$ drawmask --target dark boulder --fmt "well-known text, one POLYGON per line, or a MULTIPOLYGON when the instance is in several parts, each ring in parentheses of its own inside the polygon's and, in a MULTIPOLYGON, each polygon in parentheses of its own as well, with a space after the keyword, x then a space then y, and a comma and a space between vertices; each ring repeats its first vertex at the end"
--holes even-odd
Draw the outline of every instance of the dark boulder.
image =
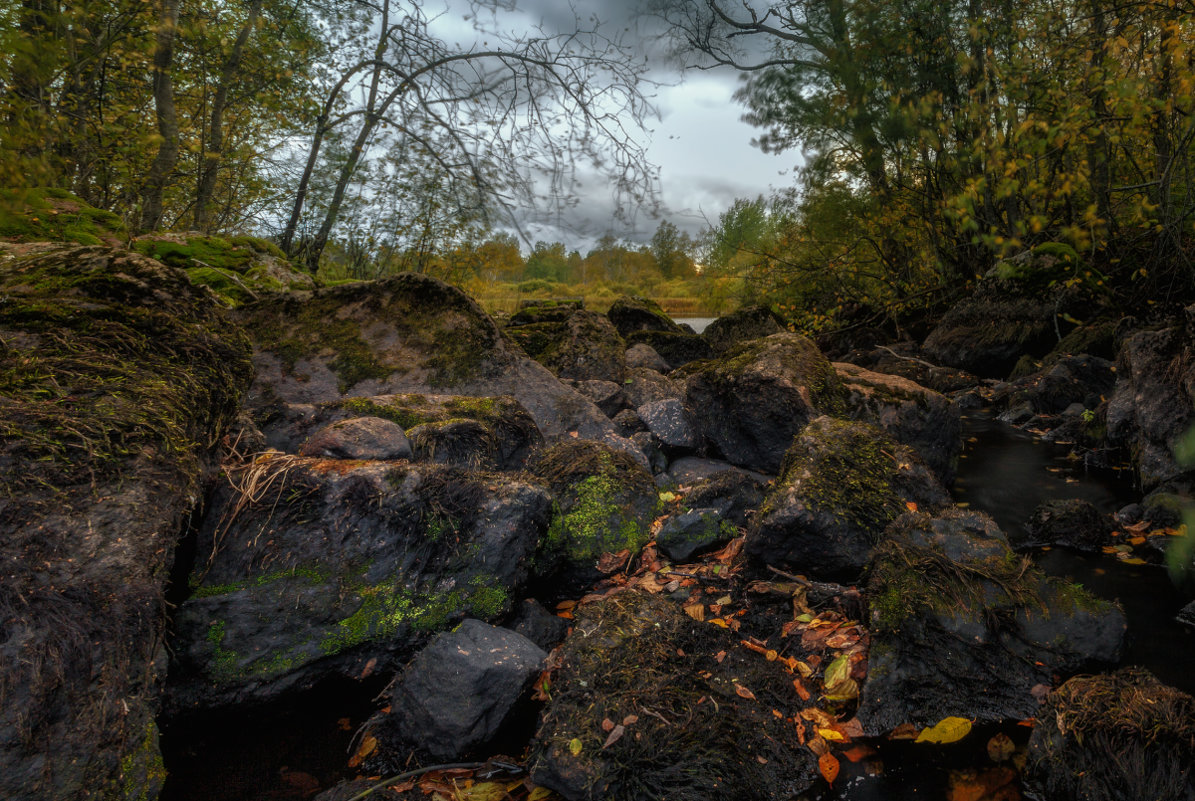
POLYGON ((321 458, 379 460, 411 459, 413 455, 411 444, 401 426, 392 421, 377 417, 364 416, 333 423, 317 431, 305 442, 300 450, 300 455, 321 458))
POLYGON ((624 592, 578 609, 574 632, 560 648, 561 667, 553 674, 552 691, 529 759, 531 780, 571 801, 640 801, 650 799, 750 801, 792 799, 813 785, 816 774, 816 759, 797 737, 797 729, 786 717, 798 715, 800 705, 785 669, 738 646, 738 636, 690 618, 675 603, 643 593, 624 592))
POLYGON ((932 390, 942 393, 951 393, 978 386, 982 381, 976 376, 958 369, 936 365, 928 361, 917 342, 903 341, 850 351, 835 361, 847 362, 874 372, 900 376, 932 390))
POLYGON ((1195 601, 1193 601, 1182 608, 1176 616, 1177 621, 1191 628, 1195 629, 1195 601))
POLYGON ((636 409, 648 403, 669 399, 683 399, 685 392, 683 383, 671 379, 655 371, 644 368, 636 368, 629 370, 623 385, 623 392, 631 408, 636 409))
POLYGON ((1025 787, 1037 797, 1058 801, 1125 801, 1129 799, 1165 799, 1169 801, 1190 801, 1195 798, 1195 698, 1162 683, 1142 668, 1128 667, 1113 673, 1072 678, 1045 698, 1030 740, 1024 777, 1025 787))
POLYGON ((820 417, 808 425, 798 436, 786 456, 780 474, 749 529, 745 549, 749 556, 767 565, 781 566, 825 579, 855 578, 867 563, 886 526, 910 508, 934 509, 950 504, 950 496, 922 459, 910 448, 895 442, 871 424, 820 417))
POLYGON ((607 317, 621 336, 626 339, 636 332, 647 331, 680 333, 684 330, 654 301, 641 297, 622 296, 613 303, 607 313, 607 317))
POLYGON ((233 481, 220 489, 199 533, 197 558, 190 580, 194 592, 177 610, 168 700, 173 713, 276 698, 289 690, 306 688, 329 676, 359 677, 372 671, 394 670, 433 634, 468 616, 496 620, 510 610, 513 595, 528 575, 532 555, 550 520, 551 498, 544 490, 505 476, 477 474, 426 464, 316 460, 275 454, 230 471, 233 481))
POLYGON ((239 401, 251 378, 248 343, 205 290, 194 288, 182 272, 143 256, 103 247, 44 246, 0 248, 0 529, 0 556, 5 564, 0 599, 0 797, 14 799, 156 798, 165 775, 158 746, 156 719, 165 663, 166 589, 177 546, 215 465, 213 449, 238 414, 239 401))
POLYGON ((629 345, 647 344, 661 356, 672 370, 692 362, 710 358, 713 352, 707 340, 699 335, 687 332, 638 331, 628 335, 626 340, 629 345))
POLYGON ((551 613, 544 606, 534 599, 526 599, 515 609, 515 615, 507 625, 511 630, 530 640, 545 651, 550 651, 558 645, 568 633, 569 621, 551 613))
POLYGON ((602 440, 630 452, 638 453, 615 432, 607 416, 512 343, 478 304, 459 290, 427 276, 405 273, 381 281, 339 286, 308 293, 292 293, 242 307, 234 312, 254 340, 256 377, 251 398, 254 408, 268 408, 277 403, 319 404, 343 399, 401 393, 444 393, 482 397, 511 395, 526 409, 548 441, 573 436, 602 440))
POLYGON ((758 477, 741 470, 730 469, 717 472, 689 486, 682 499, 683 503, 690 508, 715 508, 719 515, 738 526, 746 525, 749 516, 763 503, 766 486, 758 477))
POLYGON ((683 486, 706 480, 726 471, 731 471, 751 477, 762 485, 770 479, 768 475, 738 467, 722 460, 691 456, 674 459, 669 465, 666 477, 661 477, 667 483, 674 486, 683 486))
POLYGON ((930 466, 944 484, 949 485, 956 475, 958 457, 962 448, 960 411, 947 397, 903 377, 872 372, 847 363, 834 363, 835 368, 847 392, 846 408, 849 418, 875 424, 896 440, 913 448, 930 466))
POLYGON ((656 350, 646 343, 639 343, 627 348, 625 355, 627 369, 643 368, 663 373, 670 371, 671 367, 656 350))
POLYGON ((785 331, 786 327, 782 318, 766 306, 748 306, 716 319, 707 326, 702 335, 709 343, 714 354, 724 353, 732 347, 742 342, 758 339, 785 331))
POLYGON ((524 325, 546 322, 563 323, 575 312, 584 308, 583 299, 532 299, 521 300, 516 311, 509 319, 509 325, 524 325))
POLYGON ((628 401, 622 390, 622 385, 608 380, 576 380, 567 382, 576 389, 580 394, 588 399, 598 407, 603 413, 612 418, 620 411, 628 407, 628 401))
POLYGON ((1116 379, 1114 363, 1101 358, 1084 354, 1058 358, 1051 366, 1012 381, 993 395, 992 404, 997 408, 1011 409, 1026 405, 1034 415, 1060 415, 1075 403, 1092 410, 1099 406, 1105 396, 1111 395, 1116 379))
POLYGON ((1114 525, 1109 517, 1101 513, 1089 502, 1078 499, 1044 501, 1035 509, 1027 525, 1033 544, 1054 544, 1095 553, 1111 542, 1114 525))
POLYGON ((410 748, 437 761, 454 761, 493 741, 511 710, 543 668, 547 655, 537 644, 517 633, 470 618, 463 621, 457 629, 437 635, 400 674, 384 697, 390 710, 368 728, 386 750, 395 752, 410 748))
POLYGON ((677 454, 690 453, 699 449, 703 443, 703 439, 694 416, 680 399, 664 399, 644 404, 637 409, 638 415, 662 448, 668 453, 677 454))
POLYGON ((988 378, 1006 378, 1021 356, 1042 357, 1058 344, 1061 331, 1070 331, 1063 315, 1073 313, 1082 316, 1091 311, 1090 296, 1059 279, 1074 271, 1078 256, 1057 254, 1045 246, 1000 263, 980 282, 972 295, 951 308, 923 343, 924 351, 932 361, 988 378))
POLYGON ((775 475, 793 439, 811 419, 822 413, 844 412, 846 394, 833 367, 809 339, 796 334, 782 333, 738 346, 717 359, 691 366, 683 371, 686 389, 685 400, 693 411, 705 436, 729 462, 775 475))
POLYGON ((858 716, 867 735, 880 735, 906 722, 919 727, 933 725, 947 717, 962 717, 980 723, 1025 719, 1039 714, 1037 694, 1059 673, 1071 673, 1091 665, 1114 663, 1119 656, 1126 624, 1120 608, 1087 594, 1082 588, 1047 577, 1009 549, 1005 536, 986 515, 951 508, 934 518, 920 513, 908 513, 890 527, 871 564, 866 589, 872 637, 868 675, 858 716))
POLYGON ((380 418, 404 430, 411 442, 415 458, 459 465, 483 465, 490 469, 515 470, 523 467, 530 453, 542 446, 543 438, 533 419, 523 406, 511 396, 483 397, 413 394, 397 394, 368 397, 354 397, 318 404, 278 404, 258 410, 258 415, 269 445, 278 450, 312 456, 334 456, 338 458, 370 458, 365 456, 343 457, 335 453, 326 453, 310 443, 321 429, 364 418, 380 418))
POLYGON ((1176 461, 1173 448, 1195 421, 1193 402, 1195 395, 1195 349, 1184 326, 1177 325, 1160 330, 1136 332, 1125 340, 1117 360, 1116 386, 1107 408, 1107 440, 1110 445, 1122 447, 1132 456, 1142 488, 1147 492, 1164 483, 1184 477, 1187 470, 1176 461))
POLYGON ((592 441, 577 440, 558 443, 539 454, 530 467, 535 478, 549 488, 556 499, 555 515, 547 533, 540 543, 536 569, 540 576, 556 575, 560 592, 584 591, 600 574, 595 565, 603 554, 627 551, 636 555, 650 539, 650 528, 659 507, 658 491, 650 473, 624 454, 592 441))
POLYGON ((656 544, 660 551, 675 563, 689 560, 692 556, 713 546, 725 543, 737 536, 738 531, 733 522, 724 518, 715 507, 697 507, 673 514, 665 520, 656 536, 656 544))

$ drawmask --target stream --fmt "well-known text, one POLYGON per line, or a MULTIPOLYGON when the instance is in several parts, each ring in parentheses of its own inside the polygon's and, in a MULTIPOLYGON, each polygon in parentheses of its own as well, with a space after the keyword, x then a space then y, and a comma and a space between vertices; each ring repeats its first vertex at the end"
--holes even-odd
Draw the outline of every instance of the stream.
MULTIPOLYGON (((332 784, 343 767, 353 730, 368 715, 377 686, 366 690, 337 686, 304 696, 304 705, 234 711, 202 721, 178 722, 164 728, 163 747, 169 774, 162 801, 300 801, 314 787, 332 784)), ((1050 499, 1081 498, 1092 503, 1108 514, 1140 498, 1125 477, 1085 469, 1081 462, 1068 457, 1068 450, 997 421, 987 412, 969 412, 964 419, 964 448, 953 493, 958 504, 991 514, 1015 546, 1027 538, 1025 523, 1037 505, 1050 499)), ((1175 621, 1174 616, 1193 595, 1176 589, 1163 566, 1126 564, 1110 556, 1053 548, 1034 551, 1034 562, 1049 573, 1079 583, 1098 596, 1122 603, 1130 626, 1123 664, 1144 665, 1163 681, 1195 694, 1195 633, 1175 621)), ((1004 788, 1002 799, 1020 799, 1015 776, 1006 768, 995 767, 985 752, 989 738, 1002 730, 1020 747, 1029 739, 1030 729, 1014 725, 978 728, 960 742, 936 747, 896 741, 882 744, 875 755, 855 764, 842 759, 842 771, 833 788, 811 796, 816 801, 945 801, 952 796, 950 786, 962 776, 968 781, 1004 788)))

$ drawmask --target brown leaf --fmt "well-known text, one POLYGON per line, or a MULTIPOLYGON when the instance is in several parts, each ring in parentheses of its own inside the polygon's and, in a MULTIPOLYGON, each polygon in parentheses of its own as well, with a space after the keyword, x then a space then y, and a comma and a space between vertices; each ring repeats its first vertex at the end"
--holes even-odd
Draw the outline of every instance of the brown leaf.
POLYGON ((735 684, 735 691, 737 695, 743 698, 754 701, 756 700, 756 698, 752 691, 740 684, 735 684))
POLYGON ((807 688, 806 689, 800 678, 794 678, 792 683, 798 695, 802 701, 807 701, 811 699, 811 694, 807 688))
POLYGON ((347 765, 351 768, 356 768, 369 756, 377 749, 378 741, 372 735, 366 734, 362 739, 360 744, 356 751, 350 759, 347 765))
POLYGON ((630 726, 638 722, 639 718, 637 715, 631 714, 627 714, 622 721, 622 726, 630 726))
POLYGON ((601 727, 603 731, 608 733, 614 729, 615 725, 613 721, 607 718, 604 718, 601 723, 601 727))
POLYGON ((704 616, 705 606, 699 602, 683 606, 683 609, 686 614, 695 620, 703 623, 705 618, 704 616))
POLYGON ((1009 759, 1015 751, 1015 745, 1011 738, 1002 732, 995 734, 988 742, 987 749, 989 757, 995 762, 1003 762, 1009 759))
POLYGON ((629 549, 625 549, 615 553, 605 553, 600 556, 596 566, 598 571, 604 574, 608 574, 616 572, 622 569, 628 562, 630 555, 629 549))
POLYGON ((625 727, 620 724, 613 727, 602 747, 604 749, 610 746, 622 737, 625 731, 625 727))
POLYGON ((843 751, 843 755, 852 763, 856 763, 869 756, 873 755, 876 751, 873 747, 866 745, 856 745, 843 751))
POLYGON ((910 723, 905 722, 899 725, 888 735, 888 739, 897 740, 912 739, 916 739, 920 732, 917 728, 910 723))

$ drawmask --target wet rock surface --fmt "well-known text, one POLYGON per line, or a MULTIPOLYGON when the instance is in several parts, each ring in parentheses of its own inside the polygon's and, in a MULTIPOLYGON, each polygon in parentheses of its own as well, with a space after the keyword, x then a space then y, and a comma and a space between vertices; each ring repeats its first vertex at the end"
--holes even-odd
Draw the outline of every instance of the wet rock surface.
POLYGON ((414 454, 411 444, 401 426, 383 418, 366 416, 333 423, 315 432, 303 445, 299 451, 300 455, 319 458, 382 460, 411 459, 414 454))
POLYGON ((1098 551, 1112 541, 1113 522, 1100 512, 1091 503, 1077 499, 1046 501, 1035 510, 1027 525, 1033 544, 1055 544, 1090 552, 1098 551))

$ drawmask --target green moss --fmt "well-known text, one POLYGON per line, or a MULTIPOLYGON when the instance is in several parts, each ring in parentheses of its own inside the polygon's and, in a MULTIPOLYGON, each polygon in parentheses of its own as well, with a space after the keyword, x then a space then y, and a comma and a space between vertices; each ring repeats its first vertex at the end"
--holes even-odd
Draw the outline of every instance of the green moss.
POLYGON ((869 424, 825 418, 804 431, 786 454, 780 468, 780 485, 799 481, 802 495, 812 509, 835 516, 876 535, 906 510, 895 484, 899 458, 911 458, 908 448, 890 440, 880 430, 869 424))
POLYGON ((277 571, 241 581, 215 585, 193 584, 192 597, 198 599, 233 593, 252 587, 260 587, 282 580, 296 578, 304 580, 311 585, 318 585, 327 581, 329 577, 326 571, 311 567, 293 567, 283 570, 277 571))
POLYGON ((155 801, 165 781, 167 774, 159 746, 159 735, 156 723, 151 717, 141 741, 121 758, 117 780, 109 792, 103 793, 100 797, 116 801, 155 801))
POLYGON ((46 241, 57 242, 72 242, 85 245, 118 244, 128 240, 127 229, 120 217, 113 213, 92 207, 78 197, 64 190, 48 188, 0 189, 0 238, 24 242, 46 241))
POLYGON ((628 548, 632 554, 638 553, 650 538, 647 527, 633 516, 628 515, 619 502, 621 488, 616 478, 605 474, 592 476, 582 481, 574 488, 575 500, 569 512, 554 517, 547 533, 544 546, 548 551, 561 550, 570 561, 581 562, 594 559, 604 553, 615 553, 628 548))

